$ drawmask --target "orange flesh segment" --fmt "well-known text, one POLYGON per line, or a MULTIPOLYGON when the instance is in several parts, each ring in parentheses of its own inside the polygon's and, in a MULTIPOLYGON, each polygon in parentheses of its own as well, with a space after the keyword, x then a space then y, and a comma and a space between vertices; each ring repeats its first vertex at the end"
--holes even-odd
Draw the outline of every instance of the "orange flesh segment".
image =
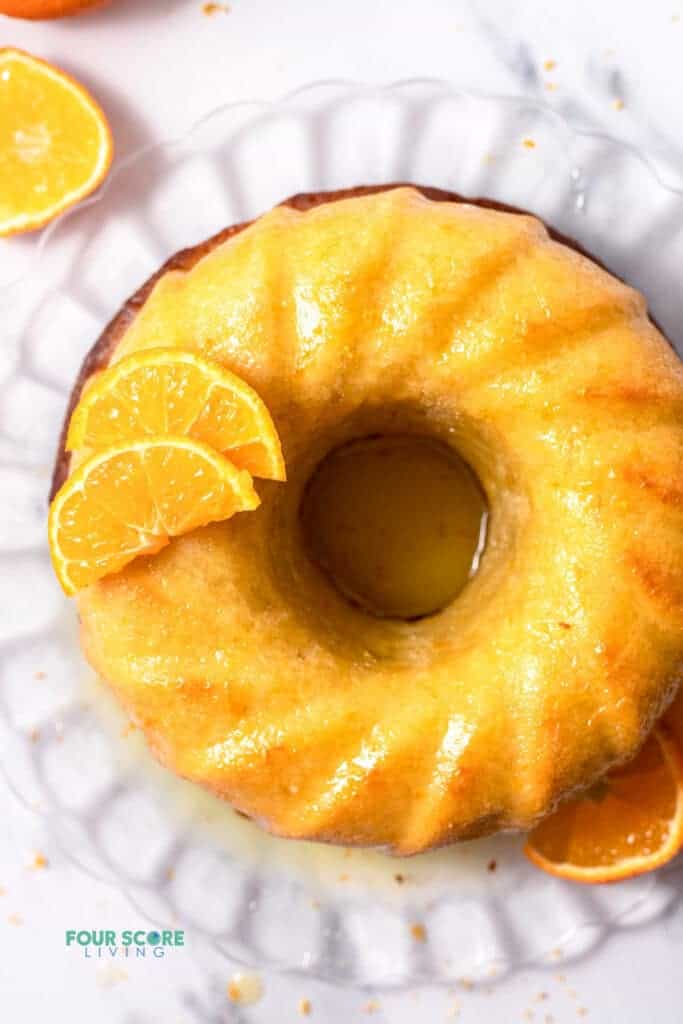
POLYGON ((94 190, 107 173, 112 157, 111 135, 105 116, 95 101, 79 83, 52 66, 21 51, 7 48, 0 50, 0 235, 32 230, 43 225, 65 209, 94 190))
POLYGON ((545 820, 530 834, 526 851, 534 863, 548 871, 578 881, 604 882, 630 877, 660 866, 679 851, 683 842, 683 766, 677 745, 662 728, 655 730, 633 761, 614 770, 586 796, 567 802, 545 820))
POLYGON ((171 348, 148 350, 125 358, 93 378, 84 392, 71 420, 67 440, 68 450, 90 449, 98 450, 126 440, 165 434, 190 437, 228 455, 233 463, 256 476, 284 481, 285 469, 279 439, 267 408, 253 389, 233 373, 193 353, 171 348))
POLYGON ((72 594, 103 577, 121 569, 139 555, 154 553, 168 543, 169 539, 211 522, 228 519, 237 512, 256 508, 259 503, 250 475, 207 446, 186 438, 162 437, 123 444, 90 456, 66 482, 52 502, 49 519, 49 541, 55 571, 66 594, 72 594))

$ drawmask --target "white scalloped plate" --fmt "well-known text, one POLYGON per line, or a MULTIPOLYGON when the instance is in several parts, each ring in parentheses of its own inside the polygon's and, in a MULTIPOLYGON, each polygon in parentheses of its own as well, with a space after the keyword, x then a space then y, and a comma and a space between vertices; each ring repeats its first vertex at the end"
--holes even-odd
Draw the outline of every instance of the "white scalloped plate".
MULTIPOLYGON (((0 651, 0 721, 5 775, 17 795, 48 817, 58 841, 84 869, 124 888, 141 911, 161 926, 173 920, 205 936, 214 948, 246 963, 300 970, 340 982, 385 986, 421 980, 489 979, 524 964, 583 955, 616 929, 649 924, 681 895, 681 865, 621 885, 585 889, 545 876, 525 862, 519 836, 480 841, 402 862, 373 853, 291 843, 265 836, 218 801, 171 776, 153 762, 137 734, 124 735, 124 718, 86 667, 77 645, 75 608, 63 598, 51 574, 45 540, 46 497, 55 448, 70 387, 84 354, 121 304, 168 256, 229 224, 255 216, 291 193, 403 180, 494 198, 531 210, 579 242, 648 296, 656 317, 674 343, 683 342, 679 277, 683 259, 683 195, 666 188, 638 153, 604 138, 576 134, 552 111, 529 101, 467 95, 438 82, 414 81, 378 89, 331 82, 309 87, 277 103, 248 103, 216 109, 180 139, 141 151, 121 164, 100 193, 45 231, 29 273, 3 288, 3 338, 0 350, 0 651), (409 926, 424 923, 427 941, 415 941, 409 926)), ((0 246, 0 281, 15 277, 16 248, 0 246)))

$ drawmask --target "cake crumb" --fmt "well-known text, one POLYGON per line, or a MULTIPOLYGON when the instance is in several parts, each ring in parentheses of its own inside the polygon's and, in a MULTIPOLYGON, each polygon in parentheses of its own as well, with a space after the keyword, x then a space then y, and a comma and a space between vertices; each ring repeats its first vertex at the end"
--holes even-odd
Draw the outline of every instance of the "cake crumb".
POLYGON ((47 676, 46 672, 39 670, 34 673, 34 679, 38 681, 40 681, 44 680, 47 676))
POLYGON ((30 742, 35 743, 39 742, 41 735, 39 728, 32 728, 28 734, 30 742))
POLYGON ((404 884, 405 880, 405 876, 401 873, 395 873, 394 878, 395 882, 400 885, 404 884))
POLYGON ((544 87, 546 91, 556 91, 557 87, 557 83, 550 81, 544 82, 544 87))
POLYGON ((588 1010, 584 1007, 578 1007, 577 1012, 578 1016, 582 1017, 586 1017, 588 1014, 588 1010))
POLYGON ((228 4, 215 2, 206 2, 202 4, 202 13, 206 16, 212 16, 219 13, 228 14, 230 11, 230 7, 228 4))
POLYGON ((369 1014, 373 1014, 377 1012, 380 1008, 379 1002, 375 999, 370 999, 362 1008, 362 1012, 369 1014))
POLYGON ((98 969, 97 976, 97 983, 100 988, 105 989, 110 989, 122 982, 127 980, 129 976, 126 970, 119 965, 113 964, 106 964, 98 969))
POLYGON ((312 1005, 309 999, 304 998, 299 1001, 298 1008, 300 1015, 305 1016, 310 1016, 312 1009, 312 1005))
POLYGON ((164 874, 167 881, 172 881, 175 877, 175 868, 171 866, 167 868, 164 874))
POLYGON ((35 870, 39 870, 47 868, 49 863, 48 859, 46 858, 44 854, 38 851, 34 856, 30 866, 35 870))
POLYGON ((349 876, 347 873, 343 873, 338 876, 338 881, 341 882, 345 882, 349 881, 349 876))
POLYGON ((545 71, 551 71, 557 69, 557 62, 553 59, 548 59, 543 62, 543 67, 545 71))
POLYGON ((24 922, 22 916, 18 913, 13 913, 8 916, 7 920, 9 924, 13 926, 18 927, 22 926, 24 922))
POLYGON ((263 994, 263 985, 259 976, 255 974, 251 974, 244 972, 237 972, 232 977, 227 986, 227 995, 231 1002, 238 1005, 251 1005, 259 1001, 263 994))
POLYGON ((411 926, 410 931, 412 936, 415 941, 424 943, 427 938, 427 932, 425 926, 420 923, 415 923, 411 926))
POLYGON ((544 991, 538 992, 535 998, 537 1002, 545 1001, 549 998, 549 994, 544 991))
POLYGON ((620 111, 624 109, 625 104, 624 99, 618 98, 613 101, 613 106, 616 111, 620 111))
POLYGON ((459 982, 460 985, 464 990, 469 991, 473 990, 474 984, 470 979, 466 978, 462 978, 459 982))
POLYGON ((488 863, 487 869, 491 874, 497 870, 497 862, 495 859, 491 859, 488 863))
POLYGON ((530 138, 525 138, 522 143, 525 148, 532 149, 536 148, 536 143, 534 139, 530 138))

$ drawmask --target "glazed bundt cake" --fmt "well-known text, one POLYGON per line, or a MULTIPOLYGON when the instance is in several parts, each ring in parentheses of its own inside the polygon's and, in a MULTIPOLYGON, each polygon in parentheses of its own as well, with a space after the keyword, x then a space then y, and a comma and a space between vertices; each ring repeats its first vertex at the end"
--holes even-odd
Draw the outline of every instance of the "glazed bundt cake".
MULTIPOLYGON (((242 376, 263 397, 280 434, 289 482, 258 481, 259 510, 179 537, 155 557, 143 558, 82 591, 78 603, 86 656, 143 728, 156 755, 175 772, 208 787, 275 834, 380 846, 405 854, 502 829, 529 828, 562 798, 633 755, 678 688, 683 655, 683 366, 649 318, 641 296, 553 235, 535 218, 411 186, 300 197, 174 258, 124 307, 86 360, 73 400, 93 373, 135 351, 165 345, 193 349, 242 376), (307 539, 306 498, 325 458, 351 444, 409 437, 461 458, 487 507, 485 535, 468 581, 444 606, 416 614, 371 608, 336 584, 307 539)), ((56 482, 68 472, 68 456, 61 450, 56 482)))

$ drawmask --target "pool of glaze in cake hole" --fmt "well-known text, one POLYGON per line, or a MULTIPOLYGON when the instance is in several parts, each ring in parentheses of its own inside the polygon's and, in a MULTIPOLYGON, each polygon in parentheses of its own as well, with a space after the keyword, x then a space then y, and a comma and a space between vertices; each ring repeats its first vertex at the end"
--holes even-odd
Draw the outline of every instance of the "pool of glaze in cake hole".
POLYGON ((477 571, 486 540, 488 509, 484 491, 470 466, 452 447, 426 436, 399 434, 370 436, 353 440, 333 449, 318 464, 305 488, 300 510, 305 545, 310 556, 332 584, 350 602, 372 616, 412 621, 436 614, 454 601, 477 571))

